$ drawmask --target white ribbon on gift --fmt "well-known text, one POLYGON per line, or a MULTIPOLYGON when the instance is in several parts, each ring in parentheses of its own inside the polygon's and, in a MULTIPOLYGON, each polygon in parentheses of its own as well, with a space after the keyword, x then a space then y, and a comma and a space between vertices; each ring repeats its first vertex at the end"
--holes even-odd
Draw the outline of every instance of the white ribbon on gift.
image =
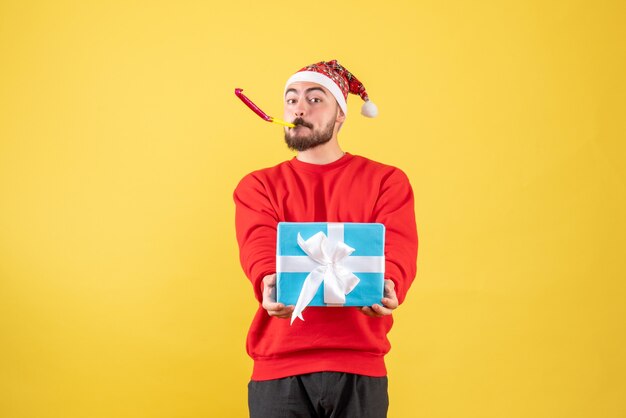
POLYGON ((304 282, 291 318, 291 325, 296 317, 304 320, 302 312, 314 297, 322 282, 324 283, 324 303, 331 306, 340 306, 346 303, 346 296, 356 287, 360 280, 353 272, 384 272, 384 257, 374 256, 349 256, 356 250, 343 242, 344 229, 342 223, 327 223, 328 237, 321 231, 305 241, 298 232, 297 238, 298 244, 308 257, 296 256, 279 256, 278 261, 277 271, 288 272, 309 272, 304 282))

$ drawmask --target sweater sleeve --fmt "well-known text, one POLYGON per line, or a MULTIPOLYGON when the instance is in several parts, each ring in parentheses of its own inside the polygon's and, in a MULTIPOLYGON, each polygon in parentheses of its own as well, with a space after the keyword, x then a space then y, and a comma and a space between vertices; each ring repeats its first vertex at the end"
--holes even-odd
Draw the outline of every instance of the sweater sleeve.
POLYGON ((276 232, 278 217, 268 197, 263 183, 252 173, 244 177, 235 189, 233 196, 236 206, 235 217, 236 233, 239 249, 241 265, 246 275, 252 283, 257 300, 262 301, 261 282, 264 277, 275 272, 276 240, 276 232))
POLYGON ((416 272, 418 242, 414 206, 414 196, 407 174, 396 168, 393 173, 387 177, 381 186, 380 192, 374 210, 374 221, 383 223, 386 229, 385 244, 385 279, 393 280, 399 303, 403 303, 409 288, 414 279, 416 272))

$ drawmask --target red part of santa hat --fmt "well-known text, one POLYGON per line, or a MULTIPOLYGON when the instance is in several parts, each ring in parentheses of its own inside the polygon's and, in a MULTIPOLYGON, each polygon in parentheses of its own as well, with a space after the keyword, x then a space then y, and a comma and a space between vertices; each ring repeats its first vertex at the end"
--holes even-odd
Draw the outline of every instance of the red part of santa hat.
POLYGON ((317 83, 328 89, 335 98, 343 111, 347 116, 347 99, 348 93, 359 95, 365 102, 361 108, 361 112, 364 116, 373 118, 378 115, 378 110, 375 104, 371 102, 362 83, 351 73, 335 60, 324 61, 309 65, 304 67, 290 77, 285 86, 285 93, 291 83, 305 81, 317 83))

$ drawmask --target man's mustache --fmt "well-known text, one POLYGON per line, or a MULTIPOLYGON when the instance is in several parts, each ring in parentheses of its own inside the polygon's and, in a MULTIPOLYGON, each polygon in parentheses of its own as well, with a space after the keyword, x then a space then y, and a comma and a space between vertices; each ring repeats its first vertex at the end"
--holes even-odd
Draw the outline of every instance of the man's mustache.
POLYGON ((300 125, 304 126, 308 128, 313 129, 313 125, 307 122, 302 118, 298 117, 292 121, 293 124, 297 126, 300 125))

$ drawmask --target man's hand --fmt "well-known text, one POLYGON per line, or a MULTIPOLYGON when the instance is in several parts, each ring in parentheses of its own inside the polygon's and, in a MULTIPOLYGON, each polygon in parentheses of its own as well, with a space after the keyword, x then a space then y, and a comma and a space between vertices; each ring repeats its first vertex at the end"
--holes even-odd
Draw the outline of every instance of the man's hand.
POLYGON ((384 289, 384 296, 381 301, 383 306, 375 304, 370 307, 362 307, 360 311, 368 316, 375 317, 380 317, 384 316, 391 315, 393 310, 397 308, 399 304, 395 290, 395 286, 392 280, 385 280, 384 289))
POLYGON ((294 309, 294 305, 286 306, 281 303, 276 303, 276 274, 272 274, 264 277, 262 281, 262 290, 263 296, 262 307, 267 311, 269 315, 279 318, 290 318, 294 309))

